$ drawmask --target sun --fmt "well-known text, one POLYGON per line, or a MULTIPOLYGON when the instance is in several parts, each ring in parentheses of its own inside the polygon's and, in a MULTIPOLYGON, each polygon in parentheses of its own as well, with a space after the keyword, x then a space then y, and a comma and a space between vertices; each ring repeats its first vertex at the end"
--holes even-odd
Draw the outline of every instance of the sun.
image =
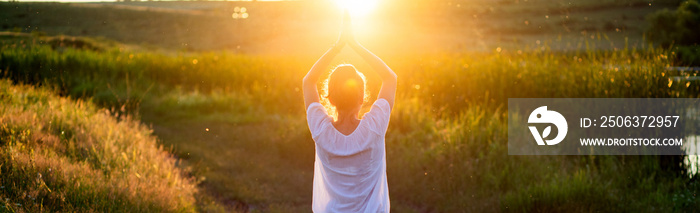
POLYGON ((344 9, 348 9, 352 17, 360 17, 365 16, 371 12, 376 6, 377 2, 377 0, 335 0, 338 5, 342 8, 344 9))

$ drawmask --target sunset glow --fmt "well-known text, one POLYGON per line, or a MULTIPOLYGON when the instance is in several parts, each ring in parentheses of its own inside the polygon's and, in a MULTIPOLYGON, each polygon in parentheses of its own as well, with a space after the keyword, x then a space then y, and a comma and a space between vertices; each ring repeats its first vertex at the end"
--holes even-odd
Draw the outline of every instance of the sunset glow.
POLYGON ((344 9, 348 9, 352 17, 361 17, 366 15, 376 8, 377 2, 377 0, 336 0, 336 2, 340 7, 344 9))
POLYGON ((481 212, 502 211, 525 212, 696 212, 700 204, 700 47, 700 0, 326 0, 0 0, 0 212, 228 212, 232 211, 291 212, 481 212))

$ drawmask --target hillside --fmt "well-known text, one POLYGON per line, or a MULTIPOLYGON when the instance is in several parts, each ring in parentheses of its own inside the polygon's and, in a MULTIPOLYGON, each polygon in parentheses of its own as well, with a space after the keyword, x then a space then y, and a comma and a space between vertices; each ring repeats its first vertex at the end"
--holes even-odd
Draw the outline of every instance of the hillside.
POLYGON ((13 85, 9 80, 0 80, 0 211, 17 212, 127 212, 192 212, 196 209, 194 196, 197 192, 193 180, 187 176, 174 158, 158 144, 150 129, 126 116, 115 117, 113 112, 98 108, 92 103, 58 96, 46 89, 23 85, 13 85))

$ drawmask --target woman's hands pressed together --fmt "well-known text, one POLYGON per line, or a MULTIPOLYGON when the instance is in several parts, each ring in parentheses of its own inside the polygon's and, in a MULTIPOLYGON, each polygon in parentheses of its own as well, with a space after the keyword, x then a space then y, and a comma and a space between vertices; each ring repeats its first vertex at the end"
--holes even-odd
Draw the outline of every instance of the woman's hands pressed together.
POLYGON ((341 46, 341 47, 347 44, 352 46, 352 43, 356 43, 356 42, 352 28, 352 24, 350 14, 347 9, 345 11, 344 9, 342 24, 340 34, 338 39, 336 42, 335 46, 341 46))
POLYGON ((393 109, 394 98, 397 85, 397 76, 381 59, 358 43, 354 35, 350 14, 346 8, 343 13, 342 28, 338 39, 334 45, 315 63, 304 78, 303 83, 303 88, 305 104, 307 108, 312 102, 320 102, 316 85, 321 75, 330 64, 333 58, 339 53, 345 45, 349 46, 359 55, 372 67, 373 71, 379 75, 382 81, 382 86, 377 98, 382 98, 387 100, 393 109))

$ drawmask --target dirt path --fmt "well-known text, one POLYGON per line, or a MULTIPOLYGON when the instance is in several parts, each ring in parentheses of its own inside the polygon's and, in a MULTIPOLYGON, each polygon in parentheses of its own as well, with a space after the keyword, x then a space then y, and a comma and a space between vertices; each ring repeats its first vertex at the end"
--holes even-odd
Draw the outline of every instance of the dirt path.
POLYGON ((304 138, 305 134, 292 133, 289 128, 275 123, 235 124, 220 122, 186 121, 153 124, 154 134, 158 136, 166 147, 173 146, 174 153, 193 169, 193 173, 203 182, 199 186, 218 203, 226 207, 226 211, 241 211, 245 212, 259 210, 274 212, 304 212, 310 210, 312 188, 313 160, 313 142, 304 138), (296 156, 306 156, 301 159, 296 156))

